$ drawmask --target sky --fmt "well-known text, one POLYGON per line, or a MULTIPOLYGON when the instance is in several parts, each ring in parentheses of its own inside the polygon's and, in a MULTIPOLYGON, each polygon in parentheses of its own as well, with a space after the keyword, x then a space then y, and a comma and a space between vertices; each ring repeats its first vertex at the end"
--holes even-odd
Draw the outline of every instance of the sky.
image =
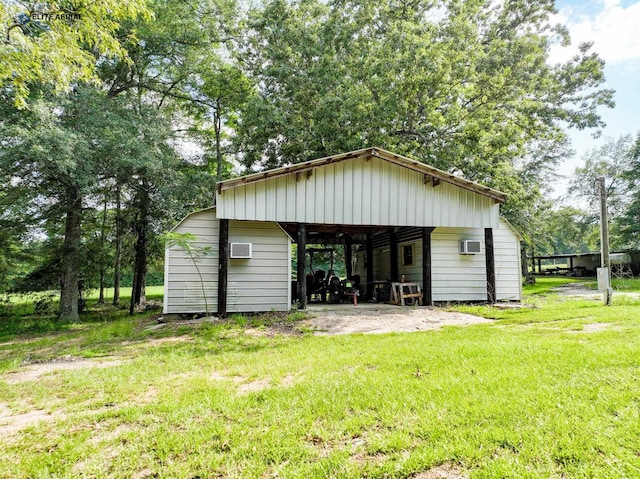
POLYGON ((605 71, 606 82, 603 87, 615 90, 615 109, 600 108, 600 115, 607 125, 602 131, 600 138, 594 139, 591 131, 568 130, 576 155, 572 158, 568 158, 558 169, 559 177, 554 189, 557 196, 566 193, 567 179, 582 162, 583 157, 589 150, 602 144, 607 137, 616 137, 626 134, 636 135, 640 130, 640 0, 556 0, 557 19, 567 27, 571 36, 572 45, 568 48, 555 47, 551 50, 550 59, 553 63, 569 59, 581 42, 594 42, 592 49, 606 62, 605 71))

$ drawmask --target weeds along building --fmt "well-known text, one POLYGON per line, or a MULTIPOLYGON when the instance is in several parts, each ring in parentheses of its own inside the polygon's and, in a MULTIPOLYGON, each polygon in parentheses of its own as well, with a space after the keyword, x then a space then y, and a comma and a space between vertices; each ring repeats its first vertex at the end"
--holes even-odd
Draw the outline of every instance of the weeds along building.
POLYGON ((223 181, 217 184, 215 207, 191 213, 174 228, 174 233, 190 233, 195 238, 189 250, 176 245, 167 246, 165 257, 165 314, 252 312, 290 309, 294 300, 304 307, 307 293, 305 281, 292 282, 292 244, 297 243, 297 278, 306 278, 305 251, 308 244, 344 244, 347 276, 360 278, 362 298, 371 298, 379 282, 404 280, 420 284, 423 305, 452 301, 516 301, 522 298, 519 236, 499 214, 506 195, 494 189, 463 179, 414 160, 377 148, 367 148, 223 181))

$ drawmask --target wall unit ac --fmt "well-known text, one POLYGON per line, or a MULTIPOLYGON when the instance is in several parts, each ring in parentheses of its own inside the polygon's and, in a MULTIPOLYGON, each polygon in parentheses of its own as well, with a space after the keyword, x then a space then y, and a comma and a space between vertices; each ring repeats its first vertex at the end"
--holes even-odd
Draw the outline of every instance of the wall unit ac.
POLYGON ((229 256, 232 259, 248 259, 252 257, 252 243, 230 243, 229 256))
POLYGON ((477 240, 459 240, 459 254, 464 255, 468 255, 479 254, 481 251, 481 242, 477 240))

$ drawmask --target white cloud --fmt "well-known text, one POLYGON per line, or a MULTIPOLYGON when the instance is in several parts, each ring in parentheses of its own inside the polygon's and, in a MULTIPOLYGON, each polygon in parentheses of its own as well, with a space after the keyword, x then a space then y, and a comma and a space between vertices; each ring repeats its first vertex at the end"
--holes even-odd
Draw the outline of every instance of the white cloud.
POLYGON ((557 16, 557 21, 566 25, 570 33, 572 45, 568 49, 557 45, 552 47, 549 60, 553 63, 565 61, 575 54, 580 43, 587 42, 594 42, 593 50, 609 64, 613 64, 636 60, 640 61, 640 0, 623 8, 619 0, 601 0, 599 11, 588 14, 577 11, 570 7, 561 8, 557 16))

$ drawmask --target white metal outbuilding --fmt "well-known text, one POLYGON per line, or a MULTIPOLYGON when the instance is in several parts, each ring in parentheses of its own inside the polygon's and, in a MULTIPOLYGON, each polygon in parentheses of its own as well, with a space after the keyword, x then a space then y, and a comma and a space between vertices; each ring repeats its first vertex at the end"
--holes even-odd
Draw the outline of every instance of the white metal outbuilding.
POLYGON ((488 301, 521 299, 519 235, 499 216, 499 206, 507 197, 501 192, 442 171, 414 160, 377 148, 367 148, 220 182, 217 186, 216 207, 189 215, 173 231, 194 233, 199 246, 208 246, 215 253, 195 261, 177 247, 167 248, 165 272, 165 313, 187 313, 204 312, 205 298, 209 312, 288 310, 295 292, 303 307, 306 299, 305 281, 298 282, 296 292, 291 287, 291 238, 298 243, 298 278, 306 277, 304 254, 307 243, 344 242, 348 275, 358 274, 367 278, 363 283, 365 294, 370 295, 374 280, 397 280, 402 275, 421 284, 425 305, 438 301, 488 301), (460 240, 478 249, 472 254, 460 254, 460 240), (251 258, 231 258, 230 244, 234 251, 251 251, 251 258), (353 245, 360 245, 352 259, 353 245))

